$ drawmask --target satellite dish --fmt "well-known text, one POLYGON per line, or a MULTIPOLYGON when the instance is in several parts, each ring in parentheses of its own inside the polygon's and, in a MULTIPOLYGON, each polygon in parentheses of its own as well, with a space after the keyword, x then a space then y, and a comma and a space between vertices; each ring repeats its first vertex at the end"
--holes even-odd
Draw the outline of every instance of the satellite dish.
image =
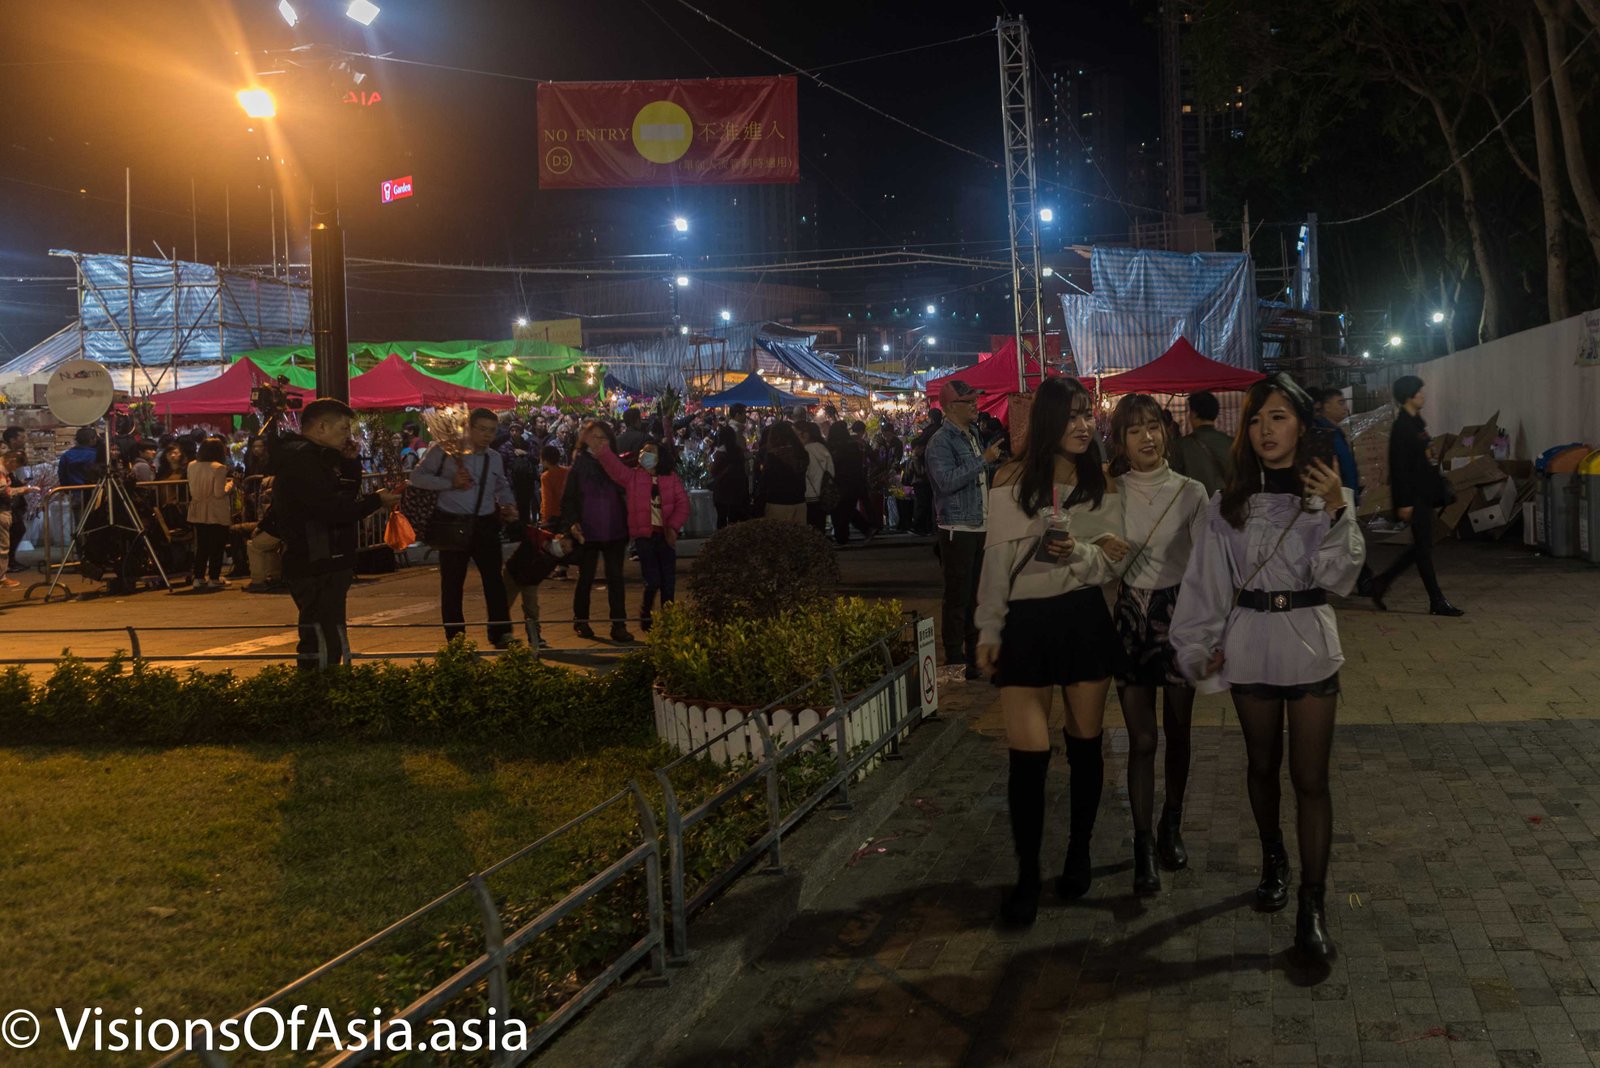
POLYGON ((63 424, 77 426, 86 426, 97 422, 105 416, 113 403, 115 392, 113 381, 105 366, 94 361, 80 359, 65 362, 52 374, 46 390, 47 405, 54 416, 63 424))

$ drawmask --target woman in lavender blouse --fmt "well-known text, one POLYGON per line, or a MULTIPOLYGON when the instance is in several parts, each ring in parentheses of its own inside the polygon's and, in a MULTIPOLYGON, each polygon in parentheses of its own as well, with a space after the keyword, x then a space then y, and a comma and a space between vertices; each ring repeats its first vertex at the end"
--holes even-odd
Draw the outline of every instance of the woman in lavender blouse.
POLYGON ((1326 602, 1326 591, 1347 595, 1353 588, 1365 556, 1365 545, 1352 509, 1353 491, 1342 486, 1315 428, 1312 401, 1290 377, 1279 373, 1249 389, 1233 449, 1234 474, 1209 509, 1205 530, 1190 560, 1171 622, 1170 635, 1180 670, 1204 689, 1230 687, 1248 753, 1248 792, 1263 848, 1262 878, 1256 892, 1258 908, 1275 912, 1288 902, 1289 866, 1279 820, 1284 724, 1287 718, 1291 779, 1295 790, 1301 873, 1295 946, 1310 959, 1323 962, 1334 954, 1323 904, 1332 830, 1329 766, 1342 655, 1334 610, 1326 602))

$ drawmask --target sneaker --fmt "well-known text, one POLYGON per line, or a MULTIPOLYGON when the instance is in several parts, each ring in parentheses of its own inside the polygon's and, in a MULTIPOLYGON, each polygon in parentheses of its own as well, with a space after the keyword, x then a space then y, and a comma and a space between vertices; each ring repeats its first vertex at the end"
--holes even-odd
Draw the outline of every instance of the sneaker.
POLYGON ((495 649, 504 651, 523 647, 523 642, 513 637, 507 636, 495 639, 491 643, 495 649))
POLYGON ((19 581, 8 577, 0 578, 0 588, 18 588, 21 584, 19 581))

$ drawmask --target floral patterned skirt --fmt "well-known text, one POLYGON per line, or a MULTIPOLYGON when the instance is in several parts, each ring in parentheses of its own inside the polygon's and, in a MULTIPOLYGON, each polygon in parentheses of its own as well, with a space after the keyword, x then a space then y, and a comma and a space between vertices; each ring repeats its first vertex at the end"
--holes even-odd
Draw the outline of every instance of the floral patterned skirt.
POLYGON ((1123 670, 1118 676, 1118 682, 1125 685, 1144 686, 1188 685, 1175 663, 1175 654, 1169 639, 1169 627, 1180 589, 1178 585, 1154 590, 1140 589, 1123 584, 1115 605, 1114 618, 1125 656, 1123 670))

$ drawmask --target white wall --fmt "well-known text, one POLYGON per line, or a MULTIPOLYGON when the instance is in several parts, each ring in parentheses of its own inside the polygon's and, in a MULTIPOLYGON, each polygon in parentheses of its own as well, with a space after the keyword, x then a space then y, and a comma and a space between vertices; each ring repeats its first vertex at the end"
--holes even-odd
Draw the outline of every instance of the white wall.
MULTIPOLYGON (((1534 459, 1547 448, 1576 440, 1600 446, 1600 365, 1577 365, 1579 354, 1595 346, 1582 314, 1418 365, 1413 372, 1425 382, 1424 416, 1434 436, 1483 422, 1499 411, 1499 424, 1510 436, 1513 459, 1534 459)), ((1591 323, 1600 318, 1600 312, 1587 313, 1591 323)))

